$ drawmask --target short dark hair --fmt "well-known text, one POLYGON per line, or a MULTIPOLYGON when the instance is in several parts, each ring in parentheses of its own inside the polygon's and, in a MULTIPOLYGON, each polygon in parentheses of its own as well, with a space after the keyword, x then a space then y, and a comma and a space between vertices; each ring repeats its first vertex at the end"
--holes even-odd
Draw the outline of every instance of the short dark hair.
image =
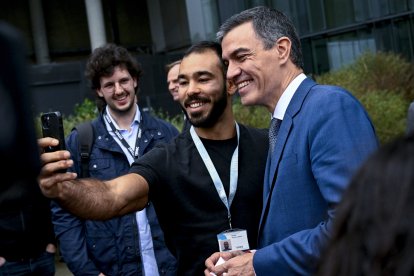
POLYGON ((220 43, 213 41, 201 41, 199 42, 194 44, 187 49, 184 54, 183 57, 184 58, 188 56, 193 53, 203 53, 210 50, 214 52, 218 57, 220 61, 221 66, 223 70, 224 78, 225 76, 227 71, 227 67, 224 62, 222 58, 222 49, 220 43))
POLYGON ((252 22, 256 36, 262 41, 265 50, 272 48, 277 40, 282 37, 288 37, 292 43, 290 57, 293 63, 299 68, 303 69, 304 66, 300 40, 296 30, 290 19, 282 12, 268 7, 259 6, 241 12, 231 17, 224 22, 219 29, 216 35, 219 42, 221 42, 224 36, 234 28, 246 22, 252 22))

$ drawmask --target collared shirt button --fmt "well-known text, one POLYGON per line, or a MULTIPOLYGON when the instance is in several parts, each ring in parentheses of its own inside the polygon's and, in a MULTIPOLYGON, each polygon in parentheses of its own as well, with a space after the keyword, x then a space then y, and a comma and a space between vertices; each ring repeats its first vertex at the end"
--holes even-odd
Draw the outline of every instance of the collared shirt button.
POLYGON ((159 135, 161 135, 161 132, 156 133, 159 135))
POLYGON ((143 141, 146 143, 149 141, 146 139, 143 141))
POLYGON ((94 163, 93 168, 96 169, 97 167, 96 163, 95 165, 94 163))

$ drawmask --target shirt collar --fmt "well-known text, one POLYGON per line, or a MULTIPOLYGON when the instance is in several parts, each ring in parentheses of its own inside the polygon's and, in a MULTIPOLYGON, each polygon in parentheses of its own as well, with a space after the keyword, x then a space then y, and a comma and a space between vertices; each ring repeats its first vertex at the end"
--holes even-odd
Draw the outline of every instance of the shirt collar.
POLYGON ((288 106, 295 92, 303 81, 304 80, 306 79, 306 75, 303 73, 301 73, 291 82, 282 94, 276 106, 272 117, 274 117, 278 119, 283 120, 285 114, 288 106))
MULTIPOLYGON (((139 108, 137 105, 136 112, 134 118, 134 119, 131 124, 131 129, 135 127, 139 126, 140 121, 141 117, 141 113, 139 108)), ((106 108, 106 113, 109 117, 114 125, 116 129, 120 130, 124 130, 122 129, 120 129, 120 128, 116 122, 111 115, 111 114, 109 111, 109 109, 107 105, 106 108)), ((111 129, 109 125, 106 120, 104 120, 107 128, 108 130, 112 130, 111 129)))

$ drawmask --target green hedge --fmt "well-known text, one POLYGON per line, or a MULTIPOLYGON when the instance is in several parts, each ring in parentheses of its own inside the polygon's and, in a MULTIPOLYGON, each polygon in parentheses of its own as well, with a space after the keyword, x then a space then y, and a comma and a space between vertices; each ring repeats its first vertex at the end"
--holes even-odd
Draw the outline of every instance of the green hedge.
POLYGON ((380 142, 385 143, 405 133, 407 112, 409 103, 414 100, 414 66, 396 54, 383 52, 373 53, 368 52, 362 55, 353 63, 338 70, 327 73, 320 76, 316 76, 315 79, 318 83, 325 84, 339 85, 345 88, 355 95, 363 104, 372 120, 377 132, 380 142))

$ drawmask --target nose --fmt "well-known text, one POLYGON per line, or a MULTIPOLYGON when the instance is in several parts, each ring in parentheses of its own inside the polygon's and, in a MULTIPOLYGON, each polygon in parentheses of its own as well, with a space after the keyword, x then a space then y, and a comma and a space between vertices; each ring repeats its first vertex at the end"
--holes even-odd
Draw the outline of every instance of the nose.
POLYGON ((168 88, 170 92, 174 91, 175 87, 175 86, 172 81, 168 83, 168 88))
POLYGON ((200 90, 197 84, 197 82, 191 81, 190 81, 188 85, 187 92, 187 93, 189 96, 200 93, 200 90))
POLYGON ((118 94, 123 92, 124 90, 124 89, 120 83, 119 82, 115 82, 114 87, 115 85, 115 94, 118 94))
POLYGON ((229 81, 230 80, 234 81, 234 78, 240 75, 241 71, 240 67, 236 64, 233 62, 229 61, 227 70, 226 77, 229 81))

